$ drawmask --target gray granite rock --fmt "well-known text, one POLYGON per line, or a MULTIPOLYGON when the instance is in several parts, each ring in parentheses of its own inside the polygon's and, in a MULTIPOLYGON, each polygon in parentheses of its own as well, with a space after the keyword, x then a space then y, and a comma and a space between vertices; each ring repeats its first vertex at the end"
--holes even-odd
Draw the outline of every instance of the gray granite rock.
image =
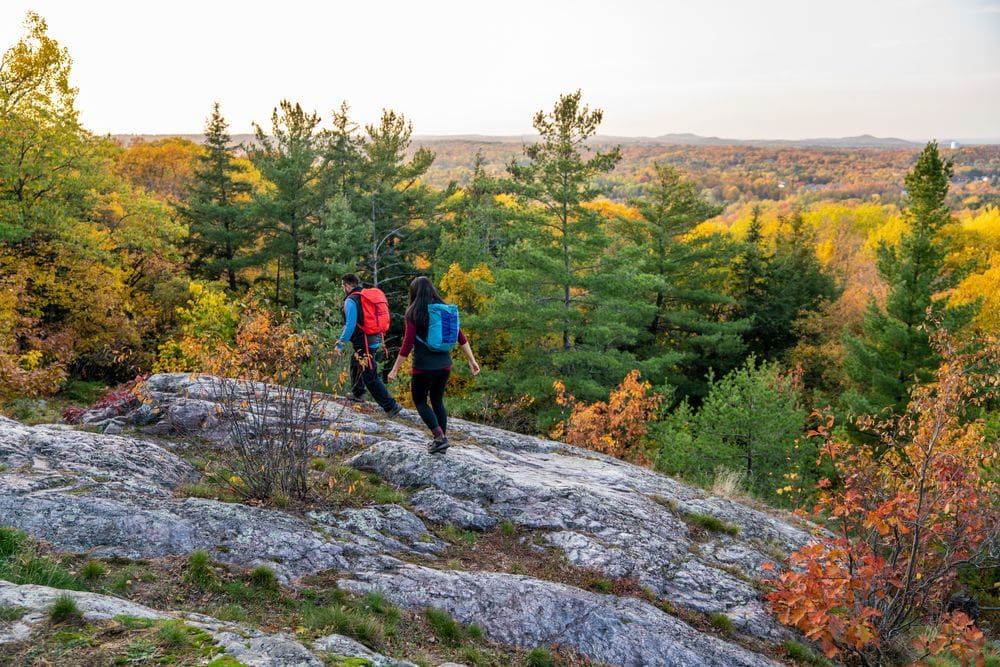
POLYGON ((0 604, 21 607, 29 612, 17 622, 11 630, 5 633, 0 628, 0 645, 16 641, 30 641, 32 627, 46 621, 48 609, 59 595, 68 595, 74 599, 86 620, 94 621, 109 620, 121 615, 154 620, 176 619, 209 633, 223 653, 228 654, 243 664, 255 667, 323 667, 323 662, 291 637, 283 634, 267 634, 251 628, 224 622, 201 615, 158 611, 143 605, 113 597, 87 592, 67 591, 36 585, 16 585, 0 580, 0 604))
POLYGON ((314 641, 312 647, 314 651, 327 653, 333 656, 344 658, 354 657, 367 660, 371 667, 417 667, 414 663, 396 660, 375 652, 355 640, 339 635, 334 634, 320 638, 314 641))
POLYGON ((657 667, 697 665, 728 667, 764 667, 778 664, 765 657, 699 632, 678 619, 641 600, 593 593, 561 584, 502 573, 445 571, 410 565, 402 565, 396 569, 377 573, 360 573, 350 580, 342 580, 339 585, 356 592, 378 591, 395 604, 412 609, 432 607, 444 610, 464 624, 478 623, 487 639, 527 649, 556 645, 566 646, 595 661, 626 667, 657 667))
POLYGON ((489 514, 482 506, 475 502, 461 499, 443 492, 435 488, 430 488, 419 491, 411 497, 411 504, 421 515, 438 524, 446 524, 450 523, 460 528, 483 531, 495 528, 499 522, 497 518, 489 514))

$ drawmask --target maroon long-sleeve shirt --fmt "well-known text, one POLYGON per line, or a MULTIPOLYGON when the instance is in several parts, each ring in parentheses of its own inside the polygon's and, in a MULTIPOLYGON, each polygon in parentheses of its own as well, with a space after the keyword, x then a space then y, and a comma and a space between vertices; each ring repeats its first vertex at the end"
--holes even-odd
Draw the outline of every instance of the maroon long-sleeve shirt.
MULTIPOLYGON (((398 356, 405 359, 418 344, 421 348, 414 356, 414 361, 410 374, 418 374, 428 372, 451 369, 450 352, 436 352, 431 350, 418 340, 416 326, 412 320, 407 318, 405 322, 404 338, 399 351, 398 356), (422 362, 429 362, 428 367, 424 367, 422 362)), ((458 344, 463 345, 467 343, 467 339, 463 331, 459 328, 458 339, 458 344)))

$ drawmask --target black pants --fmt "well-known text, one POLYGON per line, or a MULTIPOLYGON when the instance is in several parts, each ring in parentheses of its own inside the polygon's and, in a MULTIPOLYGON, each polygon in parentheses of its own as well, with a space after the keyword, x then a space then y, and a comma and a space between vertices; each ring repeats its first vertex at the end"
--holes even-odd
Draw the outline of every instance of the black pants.
POLYGON ((414 405, 420 416, 429 429, 433 430, 438 426, 445 432, 447 427, 447 414, 443 400, 445 390, 450 374, 450 368, 411 375, 411 394, 414 405))
POLYGON ((397 404, 390 394, 376 371, 376 365, 373 358, 380 350, 373 350, 372 355, 366 358, 365 351, 356 349, 352 355, 350 364, 352 392, 357 398, 363 398, 366 389, 370 392, 373 398, 380 407, 387 412, 393 409, 397 404))

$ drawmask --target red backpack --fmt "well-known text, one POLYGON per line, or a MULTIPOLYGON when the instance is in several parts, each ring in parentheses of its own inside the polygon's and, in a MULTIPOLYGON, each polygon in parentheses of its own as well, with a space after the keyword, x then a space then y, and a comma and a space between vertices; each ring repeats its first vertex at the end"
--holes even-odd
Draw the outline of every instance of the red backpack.
POLYGON ((389 331, 390 321, 388 303, 385 294, 379 288, 365 288, 358 293, 361 310, 361 317, 358 325, 362 332, 369 335, 376 334, 383 334, 389 331))

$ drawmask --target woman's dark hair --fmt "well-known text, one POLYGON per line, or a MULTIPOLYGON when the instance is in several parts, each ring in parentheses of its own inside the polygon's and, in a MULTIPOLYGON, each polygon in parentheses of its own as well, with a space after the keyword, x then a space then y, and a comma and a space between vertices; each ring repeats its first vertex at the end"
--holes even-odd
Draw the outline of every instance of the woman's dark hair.
POLYGON ((410 282, 409 293, 409 305, 405 312, 405 318, 411 320, 418 329, 425 329, 429 323, 428 318, 427 305, 437 303, 445 303, 429 278, 420 276, 410 282))

